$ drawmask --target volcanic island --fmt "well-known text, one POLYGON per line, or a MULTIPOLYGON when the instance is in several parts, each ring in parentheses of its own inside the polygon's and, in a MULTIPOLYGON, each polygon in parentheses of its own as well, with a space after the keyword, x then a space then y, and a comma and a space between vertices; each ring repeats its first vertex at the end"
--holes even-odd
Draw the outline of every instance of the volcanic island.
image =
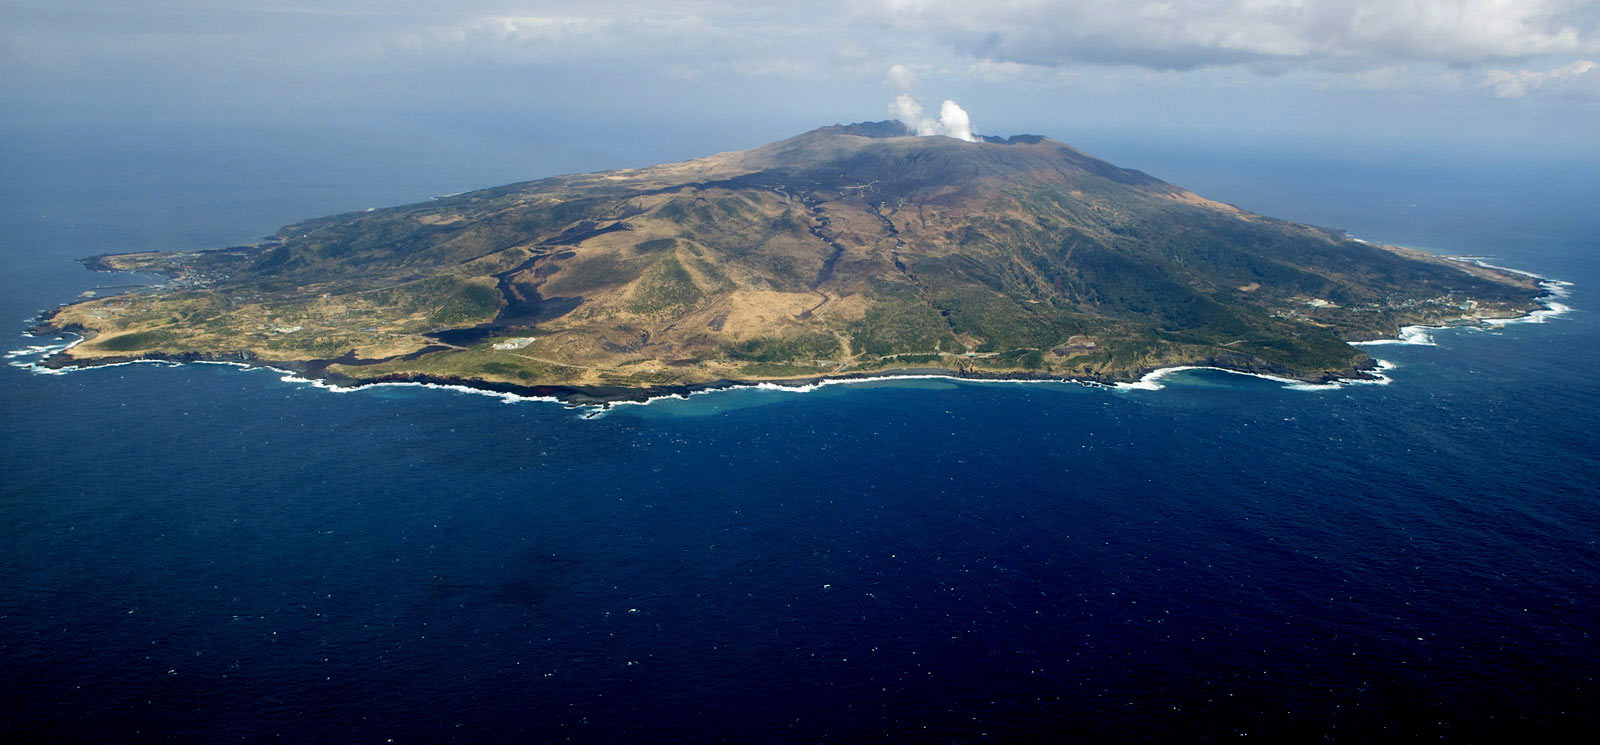
POLYGON ((1339 231, 1267 217, 1205 198, 1138 171, 1119 168, 1050 138, 916 136, 897 121, 828 126, 760 147, 654 167, 555 177, 295 223, 261 243, 201 251, 107 254, 84 259, 94 269, 164 274, 160 286, 79 301, 43 314, 35 334, 73 332, 83 340, 43 360, 50 368, 83 367, 138 360, 223 361, 280 368, 342 385, 394 382, 438 383, 588 402, 638 398, 740 384, 920 373, 964 377, 1129 382, 1163 367, 1204 366, 1310 382, 1373 378, 1374 360, 1351 342, 1391 338, 1404 326, 1470 324, 1536 312, 1543 289, 1531 275, 1355 239, 1339 231))

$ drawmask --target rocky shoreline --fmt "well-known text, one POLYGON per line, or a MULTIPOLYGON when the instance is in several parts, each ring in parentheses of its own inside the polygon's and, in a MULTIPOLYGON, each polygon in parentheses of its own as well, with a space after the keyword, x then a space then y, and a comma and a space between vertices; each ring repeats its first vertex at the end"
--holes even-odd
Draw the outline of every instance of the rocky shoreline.
MULTIPOLYGON (((222 363, 278 370, 309 380, 348 389, 378 385, 411 384, 459 387, 524 397, 556 399, 570 406, 607 406, 618 403, 636 403, 664 397, 683 397, 704 392, 766 385, 799 388, 840 381, 936 376, 959 380, 1055 382, 1108 386, 1136 383, 1152 373, 1175 365, 1134 368, 1121 375, 1095 375, 1066 377, 1041 373, 979 371, 933 367, 900 368, 795 378, 749 379, 728 378, 675 385, 636 387, 604 386, 530 385, 419 373, 386 375, 372 378, 355 378, 327 369, 332 364, 350 362, 343 358, 304 360, 269 360, 243 352, 219 355, 199 353, 123 355, 76 359, 58 350, 35 363, 51 370, 70 370, 141 362, 194 363, 222 363)), ((1203 367, 1314 384, 1379 379, 1372 372, 1378 364, 1370 357, 1346 370, 1328 371, 1313 378, 1300 377, 1282 366, 1263 364, 1245 355, 1222 354, 1185 362, 1184 366, 1203 367)), ((47 320, 32 327, 28 333, 37 336, 77 335, 89 340, 95 332, 75 324, 56 326, 47 320)))

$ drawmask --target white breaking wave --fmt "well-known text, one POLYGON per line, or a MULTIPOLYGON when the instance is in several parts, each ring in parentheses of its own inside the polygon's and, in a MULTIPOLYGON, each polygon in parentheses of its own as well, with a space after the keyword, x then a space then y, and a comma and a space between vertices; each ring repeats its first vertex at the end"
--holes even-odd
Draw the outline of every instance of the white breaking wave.
POLYGON ((1428 331, 1432 329, 1441 329, 1446 327, 1414 326, 1404 326, 1396 338, 1349 342, 1353 346, 1395 345, 1438 346, 1428 331))
POLYGON ((1289 378, 1267 374, 1247 372, 1211 366, 1176 366, 1158 369, 1144 375, 1138 381, 1130 383, 1116 383, 1114 389, 1125 391, 1140 390, 1150 391, 1161 390, 1166 387, 1159 380, 1176 373, 1192 370, 1210 370, 1273 381, 1284 384, 1286 389, 1306 391, 1337 390, 1349 385, 1387 385, 1393 380, 1382 373, 1397 366, 1385 360, 1375 360, 1379 370, 1373 379, 1340 379, 1326 383, 1309 383, 1289 378))
POLYGON ((11 366, 37 374, 61 375, 88 370, 111 368, 130 365, 151 364, 172 367, 188 364, 222 365, 248 370, 257 370, 278 373, 282 382, 307 385, 333 393, 348 393, 367 388, 408 386, 439 390, 445 390, 497 398, 507 403, 533 401, 563 403, 559 398, 546 396, 530 396, 458 385, 417 382, 389 381, 369 383, 353 386, 342 386, 325 381, 303 377, 292 371, 266 365, 224 360, 195 360, 186 362, 158 359, 142 359, 86 366, 75 365, 53 368, 39 364, 44 358, 71 348, 85 340, 80 337, 63 343, 31 346, 8 352, 4 355, 11 366))
POLYGON ((82 342, 84 338, 80 337, 61 343, 29 346, 25 348, 11 351, 5 354, 5 358, 12 361, 7 364, 37 374, 65 374, 80 368, 74 367, 54 369, 39 365, 38 362, 54 354, 71 348, 82 342), (25 357, 33 357, 33 359, 22 360, 25 357))
POLYGON ((1114 387, 1100 382, 1061 378, 966 378, 961 376, 931 373, 912 373, 900 375, 889 374, 851 378, 826 378, 806 383, 787 384, 779 382, 762 382, 701 389, 678 393, 670 393, 635 401, 614 401, 602 407, 598 405, 586 418, 601 416, 607 409, 625 406, 644 406, 658 401, 673 400, 689 400, 690 397, 738 390, 755 390, 794 393, 811 393, 829 386, 917 380, 940 380, 960 383, 1030 385, 1048 384, 1053 385, 1075 385, 1091 388, 1110 389, 1114 387))
POLYGON ((546 396, 528 396, 509 392, 495 391, 461 385, 403 381, 382 381, 350 386, 342 386, 322 380, 304 377, 295 372, 270 366, 230 361, 199 360, 193 363, 232 366, 247 370, 261 370, 281 374, 280 382, 305 385, 333 393, 349 393, 371 388, 390 387, 414 387, 436 390, 443 390, 501 399, 504 403, 535 402, 563 403, 559 398, 546 396))

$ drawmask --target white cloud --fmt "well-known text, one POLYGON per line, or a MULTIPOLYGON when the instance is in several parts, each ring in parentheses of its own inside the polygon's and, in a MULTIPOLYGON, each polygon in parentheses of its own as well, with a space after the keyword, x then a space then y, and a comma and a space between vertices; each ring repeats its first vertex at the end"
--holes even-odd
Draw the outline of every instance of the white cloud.
POLYGON ((728 31, 696 15, 658 17, 504 16, 481 18, 455 26, 433 29, 399 38, 399 47, 426 53, 512 62, 531 62, 633 57, 698 51, 722 42, 730 35, 728 31))
POLYGON ((1354 91, 1400 95, 1410 97, 1444 93, 1459 93, 1468 87, 1464 70, 1452 68, 1439 68, 1435 66, 1391 65, 1352 72, 1332 75, 1318 84, 1318 89, 1330 91, 1354 91))
POLYGON ((1042 68, 1038 66, 1009 61, 997 61, 989 59, 982 59, 972 65, 967 71, 970 76, 992 83, 1002 83, 1011 81, 1038 73, 1042 68))
POLYGON ((811 79, 817 75, 818 71, 814 65, 808 62, 786 59, 777 60, 762 60, 738 63, 735 68, 736 72, 753 77, 775 77, 797 79, 811 79))
POLYGON ((1496 97, 1508 99, 1523 98, 1531 93, 1542 92, 1555 92, 1600 97, 1600 65, 1591 60, 1579 60, 1568 65, 1544 71, 1491 69, 1485 73, 1483 85, 1490 87, 1496 97))
POLYGON ((883 0, 868 14, 893 29, 933 36, 956 50, 980 59, 1029 65, 1066 65, 1076 63, 1125 64, 1157 69, 1185 70, 1219 65, 1253 65, 1278 72, 1286 65, 1308 65, 1332 69, 1364 69, 1409 61, 1464 65, 1546 56, 1600 53, 1600 7, 1592 0, 1196 0, 1123 0, 1114 4, 1091 0, 985 0, 883 0))
POLYGON ((628 0, 597 5, 567 0, 550 0, 543 15, 481 15, 410 33, 388 48, 425 65, 591 65, 604 62, 676 79, 709 79, 715 75, 792 80, 868 80, 879 74, 896 93, 957 78, 1015 88, 1061 85, 1107 91, 1135 87, 1271 85, 1284 89, 1361 91, 1405 96, 1478 94, 1503 98, 1575 87, 1567 83, 1541 83, 1543 72, 1580 59, 1600 59, 1600 0, 1121 0, 1114 6, 1101 0, 883 0, 853 7, 829 3, 755 14, 721 1, 641 3, 628 0), (1494 82, 1472 85, 1487 74, 1494 82))
POLYGON ((915 85, 916 75, 912 69, 902 64, 895 64, 889 68, 886 78, 886 82, 897 90, 908 91, 915 85))

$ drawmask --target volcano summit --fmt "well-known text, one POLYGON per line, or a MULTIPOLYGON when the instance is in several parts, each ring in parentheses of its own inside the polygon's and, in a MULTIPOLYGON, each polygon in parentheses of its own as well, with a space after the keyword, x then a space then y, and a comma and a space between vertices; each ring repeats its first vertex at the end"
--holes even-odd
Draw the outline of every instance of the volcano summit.
POLYGON ((1252 214, 1039 136, 963 139, 912 135, 897 121, 830 126, 757 148, 655 167, 551 178, 450 196, 414 205, 320 218, 286 226, 268 243, 199 252, 104 255, 86 261, 98 269, 155 271, 174 278, 161 288, 70 304, 47 315, 43 330, 71 330, 87 338, 46 363, 83 366, 147 358, 259 362, 341 382, 430 381, 568 396, 633 396, 734 381, 797 380, 915 370, 963 375, 1128 381, 1162 366, 1205 365, 1311 381, 1365 377, 1374 362, 1349 342, 1393 336, 1404 325, 1478 322, 1537 310, 1540 287, 1529 277, 1349 238, 1338 232, 1252 214))

